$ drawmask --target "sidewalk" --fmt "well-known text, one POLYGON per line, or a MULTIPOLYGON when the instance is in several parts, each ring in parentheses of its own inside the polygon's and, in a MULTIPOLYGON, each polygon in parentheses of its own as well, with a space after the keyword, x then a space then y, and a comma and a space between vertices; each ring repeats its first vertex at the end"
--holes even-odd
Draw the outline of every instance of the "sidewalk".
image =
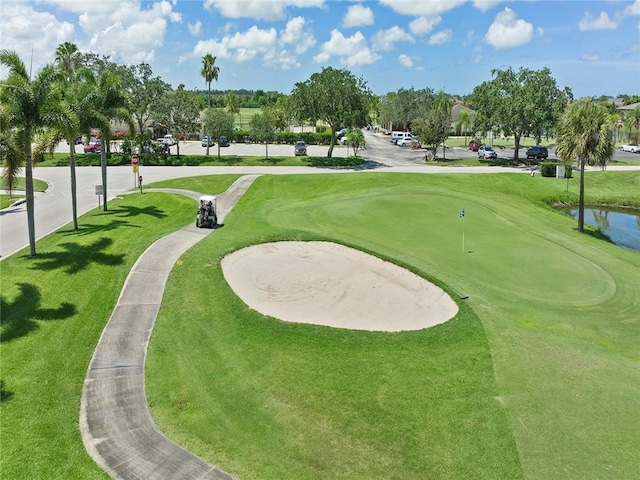
MULTIPOLYGON (((137 261, 126 280, 117 303, 94 352, 84 384, 80 412, 80 427, 86 449, 98 464, 114 478, 151 480, 184 479, 204 479, 227 480, 234 478, 226 473, 185 450, 168 439, 155 425, 147 404, 144 385, 144 365, 147 347, 162 300, 164 288, 172 267, 182 254, 215 230, 198 228, 192 225, 160 239, 148 248, 137 261)), ((227 191, 217 197, 218 217, 220 224, 238 200, 258 176, 248 175, 239 178, 227 191)), ((197 199, 200 194, 181 190, 170 190, 197 199)))

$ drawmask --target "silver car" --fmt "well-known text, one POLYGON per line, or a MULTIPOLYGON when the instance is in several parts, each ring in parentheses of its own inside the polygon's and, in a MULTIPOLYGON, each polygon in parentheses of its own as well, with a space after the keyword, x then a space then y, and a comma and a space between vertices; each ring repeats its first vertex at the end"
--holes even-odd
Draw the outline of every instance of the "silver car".
POLYGON ((490 146, 480 146, 478 150, 478 158, 485 158, 483 159, 492 158, 497 158, 497 152, 490 146))

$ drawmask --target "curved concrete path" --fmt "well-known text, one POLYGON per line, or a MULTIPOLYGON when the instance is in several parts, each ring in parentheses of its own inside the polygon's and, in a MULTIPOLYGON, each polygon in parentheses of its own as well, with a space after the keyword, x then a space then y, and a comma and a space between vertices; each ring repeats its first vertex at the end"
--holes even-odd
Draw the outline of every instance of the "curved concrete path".
MULTIPOLYGON (((170 441, 157 427, 150 414, 145 393, 144 364, 148 343, 161 304, 166 281, 173 266, 182 254, 215 230, 197 228, 193 225, 166 236, 152 244, 138 259, 126 280, 117 303, 97 345, 84 382, 80 413, 80 427, 85 447, 96 462, 114 478, 123 479, 165 480, 172 479, 203 479, 228 480, 234 478, 170 441)), ((220 224, 258 175, 248 175, 239 178, 227 191, 218 196, 217 206, 220 224)), ((198 200, 199 193, 173 189, 161 189, 160 191, 185 195, 198 200)))

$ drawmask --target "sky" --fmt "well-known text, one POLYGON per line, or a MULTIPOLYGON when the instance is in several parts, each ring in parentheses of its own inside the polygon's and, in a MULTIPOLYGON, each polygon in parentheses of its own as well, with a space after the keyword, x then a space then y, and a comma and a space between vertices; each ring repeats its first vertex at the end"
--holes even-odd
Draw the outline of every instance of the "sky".
MULTIPOLYGON (((81 51, 110 56, 112 60, 122 64, 150 63, 154 73, 175 87, 183 83, 188 90, 208 88, 200 73, 202 57, 209 52, 217 57, 216 64, 220 68, 219 79, 210 86, 217 90, 238 89, 274 91, 289 94, 295 86, 326 66, 344 69, 365 80, 374 93, 381 95, 403 88, 443 90, 450 95, 466 95, 483 82, 492 79, 492 69, 549 68, 559 88, 570 87, 575 97, 627 94, 640 95, 640 0, 549 0, 545 1, 459 0, 139 0, 0 0, 0 49, 15 50, 34 71, 53 60, 56 47, 63 42, 74 42, 81 51)), ((6 69, 0 67, 0 78, 6 78, 6 69)))

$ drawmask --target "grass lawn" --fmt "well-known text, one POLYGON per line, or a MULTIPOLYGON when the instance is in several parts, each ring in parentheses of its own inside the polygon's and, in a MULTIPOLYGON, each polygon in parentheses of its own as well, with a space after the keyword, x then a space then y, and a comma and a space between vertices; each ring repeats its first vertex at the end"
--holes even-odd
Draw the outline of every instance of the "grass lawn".
POLYGON ((0 209, 3 209, 8 207, 12 205, 16 201, 24 198, 24 195, 17 195, 19 194, 10 195, 0 194, 0 209))
MULTIPOLYGON (((33 183, 34 191, 39 192, 44 192, 48 188, 48 184, 41 180, 34 178, 33 183)), ((14 189, 14 190, 19 191, 25 191, 25 180, 22 176, 16 179, 16 183, 14 189)), ((0 185, 0 189, 6 189, 6 185, 3 179, 0 185)))
MULTIPOLYGON (((527 175, 411 175, 374 173, 332 176, 266 176, 259 179, 227 218, 225 227, 186 254, 172 275, 150 348, 147 366, 147 395, 158 423, 179 443, 240 478, 504 478, 633 478, 640 474, 633 447, 640 441, 637 420, 638 315, 640 255, 575 231, 575 221, 546 207, 544 199, 576 196, 564 191, 566 183, 527 175), (228 288, 218 265, 224 254, 242 246, 279 239, 320 239, 340 242, 394 261, 470 297, 455 320, 429 330, 396 334, 353 332, 299 324, 286 324, 249 310, 228 288), (460 209, 465 207, 466 253, 462 253, 460 209)), ((596 200, 616 195, 640 206, 640 174, 599 172, 588 175, 587 190, 596 200)))
MULTIPOLYGON (((81 479, 108 478, 86 453, 81 439, 78 422, 81 391, 89 361, 129 271, 141 253, 155 240, 192 222, 195 210, 194 200, 174 195, 146 193, 142 195, 129 195, 109 203, 109 212, 94 210, 80 218, 80 228, 76 231, 67 226, 37 242, 38 255, 32 259, 28 254, 28 248, 2 261, 0 281, 2 322, 0 340, 1 375, 0 380, 2 451, 0 458, 0 477, 10 479, 81 479)), ((209 181, 209 187, 222 193, 233 180, 235 176, 219 176, 209 181)))
MULTIPOLYGON (((157 423, 175 441, 242 479, 427 478, 532 478, 626 479, 640 476, 635 446, 640 443, 638 425, 638 313, 640 256, 589 234, 577 234, 574 220, 545 206, 550 199, 575 200, 577 179, 566 193, 566 182, 519 174, 479 175, 441 175, 352 173, 340 175, 262 176, 242 197, 221 228, 185 254, 172 273, 151 342, 147 364, 147 395, 157 423), (368 333, 281 322, 250 310, 229 290, 218 262, 228 252, 247 245, 281 239, 338 241, 398 263, 468 297, 453 321, 419 332, 368 333), (460 208, 465 208, 465 254, 461 252, 460 208)), ((78 427, 80 393, 89 360, 127 274, 137 257, 155 239, 192 222, 193 202, 175 195, 129 195, 111 203, 109 213, 93 211, 81 218, 79 232, 65 228, 39 241, 37 258, 29 258, 26 250, 3 261, 0 283, 2 294, 2 451, 0 470, 5 478, 107 478, 84 451, 78 427)), ((640 172, 595 172, 586 175, 588 200, 615 200, 640 206, 640 172)), ((163 186, 201 190, 197 182, 207 182, 207 190, 225 191, 234 175, 163 182, 163 186)))

